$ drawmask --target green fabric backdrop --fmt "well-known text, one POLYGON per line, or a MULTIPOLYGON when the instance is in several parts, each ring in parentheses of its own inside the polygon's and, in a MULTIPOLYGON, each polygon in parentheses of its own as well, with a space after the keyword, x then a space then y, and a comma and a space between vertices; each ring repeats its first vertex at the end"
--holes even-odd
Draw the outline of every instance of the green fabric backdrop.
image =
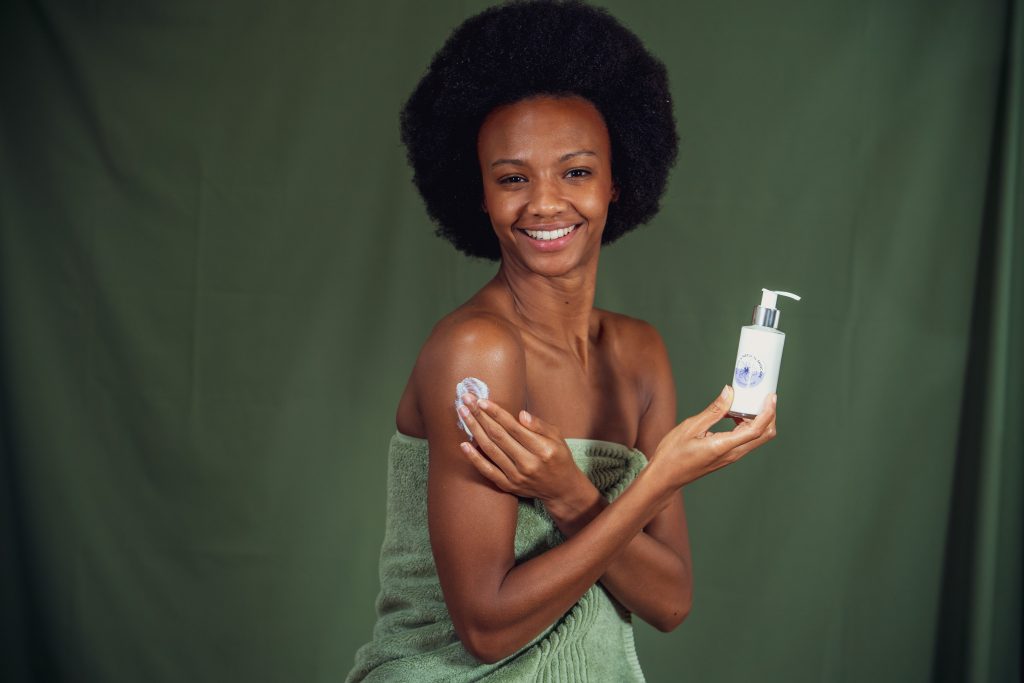
MULTIPOLYGON (((385 457, 399 393, 430 325, 491 277, 493 264, 469 261, 432 236, 397 137, 397 110, 449 30, 484 3, 180 2, 6 1, 0 9, 0 675, 3 681, 339 681, 372 628, 378 550, 383 530, 385 457)), ((805 301, 785 305, 786 359, 780 390, 780 436, 756 456, 686 487, 696 575, 694 612, 669 635, 638 626, 639 657, 651 681, 1018 681, 1020 672, 1024 207, 1021 2, 971 1, 616 2, 606 4, 669 65, 681 138, 680 159, 657 220, 603 252, 597 304, 649 320, 661 330, 672 355, 682 418, 701 408, 729 378, 738 334, 763 285, 799 292, 805 301)))

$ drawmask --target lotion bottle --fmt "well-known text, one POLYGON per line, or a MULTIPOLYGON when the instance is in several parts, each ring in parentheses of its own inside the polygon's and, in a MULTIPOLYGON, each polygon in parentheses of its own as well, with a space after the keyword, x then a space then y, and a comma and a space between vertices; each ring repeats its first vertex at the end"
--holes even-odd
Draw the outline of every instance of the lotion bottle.
POLYGON ((781 295, 800 301, 800 296, 787 292, 763 289, 761 303, 754 308, 752 324, 741 328, 741 332, 733 377, 734 399, 729 412, 730 417, 755 418, 762 410, 767 396, 776 392, 786 334, 777 329, 781 315, 777 307, 777 297, 781 295))

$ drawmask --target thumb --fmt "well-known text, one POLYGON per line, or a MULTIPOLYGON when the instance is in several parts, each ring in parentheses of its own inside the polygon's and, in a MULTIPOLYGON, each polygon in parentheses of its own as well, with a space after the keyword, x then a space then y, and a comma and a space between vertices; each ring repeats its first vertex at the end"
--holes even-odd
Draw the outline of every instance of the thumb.
POLYGON ((696 417, 696 426, 702 432, 709 430, 715 424, 727 416, 727 412, 731 406, 733 398, 733 389, 730 385, 726 385, 716 399, 696 417))

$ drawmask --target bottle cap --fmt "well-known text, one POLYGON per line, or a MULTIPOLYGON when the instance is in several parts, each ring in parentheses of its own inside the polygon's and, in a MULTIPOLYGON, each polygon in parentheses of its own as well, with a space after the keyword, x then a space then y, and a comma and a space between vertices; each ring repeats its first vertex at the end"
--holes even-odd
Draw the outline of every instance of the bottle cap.
POLYGON ((752 324, 777 329, 781 315, 777 307, 777 296, 782 295, 798 301, 802 298, 795 294, 778 290, 770 290, 762 287, 762 297, 760 305, 756 306, 753 311, 752 324))

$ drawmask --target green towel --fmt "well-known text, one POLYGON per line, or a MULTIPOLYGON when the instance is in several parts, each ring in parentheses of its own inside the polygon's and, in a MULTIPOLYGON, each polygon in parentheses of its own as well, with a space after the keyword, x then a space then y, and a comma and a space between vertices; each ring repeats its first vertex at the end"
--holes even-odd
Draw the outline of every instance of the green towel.
MULTIPOLYGON (((435 568, 428 533, 426 502, 428 441, 397 432, 390 440, 386 529, 380 556, 380 591, 376 603, 378 617, 371 642, 360 648, 346 682, 367 681, 395 683, 458 682, 468 681, 627 682, 644 680, 634 649, 631 616, 600 584, 593 585, 567 613, 522 649, 499 662, 486 665, 473 657, 458 640, 445 604, 435 568)), ((647 462, 642 452, 617 443, 588 439, 566 439, 577 465, 610 501, 619 495, 647 462)), ((515 540, 515 556, 519 563, 565 541, 541 503, 534 499, 520 499, 515 540)))

